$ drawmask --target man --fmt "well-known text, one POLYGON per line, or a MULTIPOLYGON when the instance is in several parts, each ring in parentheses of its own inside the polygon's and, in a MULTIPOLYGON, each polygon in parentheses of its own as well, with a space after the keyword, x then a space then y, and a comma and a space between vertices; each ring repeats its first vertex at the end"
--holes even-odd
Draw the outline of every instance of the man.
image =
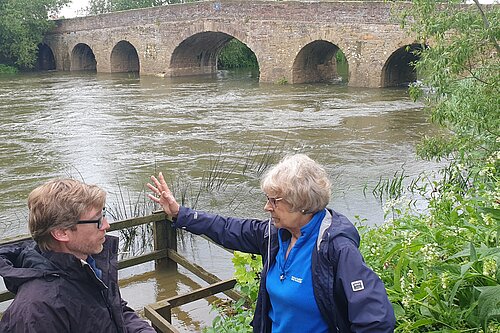
POLYGON ((0 332, 18 333, 33 332, 47 333, 54 332, 88 333, 107 332, 156 332, 153 328, 136 314, 121 298, 118 285, 117 262, 118 238, 105 234, 109 227, 105 214, 105 204, 106 192, 94 185, 88 185, 72 179, 56 179, 48 182, 33 190, 28 197, 29 219, 29 229, 34 241, 27 241, 0 247, 0 274, 4 279, 7 288, 17 296, 5 312, 0 322, 0 332))

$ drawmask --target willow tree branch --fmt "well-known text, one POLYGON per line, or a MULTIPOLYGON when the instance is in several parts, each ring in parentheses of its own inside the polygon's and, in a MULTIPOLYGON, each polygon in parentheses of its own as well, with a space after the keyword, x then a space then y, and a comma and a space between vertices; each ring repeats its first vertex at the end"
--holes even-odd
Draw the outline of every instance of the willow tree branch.
MULTIPOLYGON (((488 20, 484 12, 482 7, 479 2, 479 0, 473 0, 479 11, 483 21, 485 28, 488 29, 490 28, 490 25, 488 20)), ((490 38, 497 52, 497 56, 500 56, 500 47, 494 35, 490 35, 490 38)))

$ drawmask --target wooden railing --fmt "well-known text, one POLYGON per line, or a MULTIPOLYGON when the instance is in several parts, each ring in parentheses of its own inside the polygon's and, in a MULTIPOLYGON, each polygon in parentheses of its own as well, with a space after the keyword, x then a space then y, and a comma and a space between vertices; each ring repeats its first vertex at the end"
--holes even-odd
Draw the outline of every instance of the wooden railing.
MULTIPOLYGON (((146 306, 144 309, 145 317, 150 320, 157 332, 168 333, 172 332, 175 333, 179 332, 171 323, 171 312, 172 308, 176 307, 204 298, 223 292, 232 299, 236 300, 242 297, 232 289, 237 281, 231 279, 223 281, 213 274, 207 271, 200 266, 189 261, 177 252, 177 234, 171 222, 163 211, 159 211, 147 216, 128 219, 114 222, 110 224, 110 231, 115 231, 138 226, 152 222, 153 234, 153 250, 149 253, 129 258, 119 261, 117 269, 121 269, 137 265, 154 260, 156 267, 163 266, 181 265, 211 285, 201 288, 185 294, 172 297, 146 306)), ((19 237, 0 240, 0 246, 31 239, 28 235, 19 237)), ((7 291, 0 293, 0 303, 14 298, 14 294, 7 291)))

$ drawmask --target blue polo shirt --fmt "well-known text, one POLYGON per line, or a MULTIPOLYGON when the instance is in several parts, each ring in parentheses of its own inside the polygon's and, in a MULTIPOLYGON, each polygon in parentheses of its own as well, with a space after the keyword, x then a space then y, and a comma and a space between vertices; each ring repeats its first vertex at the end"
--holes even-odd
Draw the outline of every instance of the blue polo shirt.
POLYGON ((102 271, 98 268, 97 268, 95 260, 92 256, 89 255, 86 261, 88 261, 87 262, 93 270, 98 278, 101 279, 102 279, 102 271))
POLYGON ((279 250, 274 264, 270 269, 266 281, 266 287, 270 298, 271 306, 269 314, 272 324, 272 333, 302 333, 306 332, 327 333, 328 329, 327 323, 323 320, 313 294, 312 274, 311 267, 312 252, 316 243, 321 223, 325 215, 325 209, 315 214, 309 223, 301 228, 301 235, 290 252, 287 259, 285 259, 286 252, 290 243, 289 239, 285 241, 282 238, 283 229, 278 230, 279 250))

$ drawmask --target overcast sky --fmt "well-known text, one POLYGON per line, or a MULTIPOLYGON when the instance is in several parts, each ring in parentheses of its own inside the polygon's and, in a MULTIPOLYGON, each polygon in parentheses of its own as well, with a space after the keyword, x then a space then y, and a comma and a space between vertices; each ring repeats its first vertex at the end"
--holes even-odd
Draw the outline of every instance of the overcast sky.
MULTIPOLYGON (((62 9, 59 15, 64 17, 67 18, 75 17, 76 16, 78 11, 80 11, 88 6, 88 0, 73 0, 70 4, 62 9)), ((82 13, 79 13, 79 16, 82 16, 82 13)))
MULTIPOLYGON (((60 13, 60 16, 64 16, 65 18, 69 18, 77 16, 81 16, 83 15, 82 10, 88 6, 88 0, 73 0, 70 5, 67 6, 62 9, 60 13)), ((500 0, 480 0, 480 3, 490 3, 494 2, 499 3, 500 0)))

